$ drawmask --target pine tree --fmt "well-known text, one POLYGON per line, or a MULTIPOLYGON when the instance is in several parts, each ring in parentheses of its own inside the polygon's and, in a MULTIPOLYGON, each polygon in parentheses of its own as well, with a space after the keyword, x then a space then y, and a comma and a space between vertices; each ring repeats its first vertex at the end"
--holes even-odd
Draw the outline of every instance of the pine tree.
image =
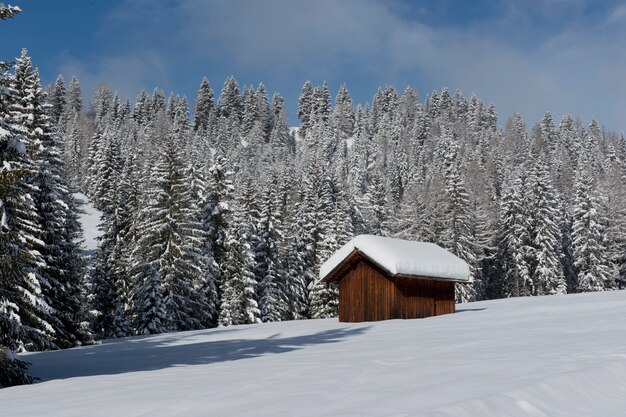
POLYGON ((242 106, 243 110, 242 119, 241 131, 242 135, 247 136, 252 129, 258 119, 257 106, 254 89, 251 87, 244 86, 242 93, 242 106))
POLYGON ((2 267, 0 271, 1 298, 4 298, 4 312, 9 316, 4 320, 13 336, 7 343, 9 348, 13 350, 43 349, 55 346, 52 341, 54 330, 50 324, 52 309, 46 302, 42 294, 42 283, 41 268, 45 267, 45 261, 39 251, 42 245, 40 219, 34 198, 37 192, 36 175, 39 169, 42 146, 39 134, 38 121, 32 113, 34 106, 40 105, 41 91, 38 74, 25 49, 15 64, 15 76, 5 79, 5 88, 8 88, 8 100, 4 120, 9 120, 8 128, 2 132, 4 136, 0 154, 3 165, 1 173, 3 188, 0 192, 3 210, 0 226, 2 230, 2 267))
POLYGON ((309 128, 310 128, 312 123, 311 118, 311 113, 312 114, 315 89, 310 81, 306 81, 303 86, 298 101, 298 111, 297 115, 300 122, 299 133, 300 137, 305 137, 309 128))
POLYGON ((263 83, 260 83, 257 88, 256 92, 254 96, 256 107, 257 122, 261 128, 263 144, 267 142, 272 129, 272 115, 267 94, 266 89, 263 83))
POLYGON ((198 313, 204 327, 215 327, 218 323, 219 301, 218 287, 221 274, 219 266, 215 260, 215 250, 212 238, 215 234, 213 224, 214 206, 208 202, 208 174, 205 169, 197 166, 192 163, 188 168, 187 174, 191 185, 188 190, 189 200, 189 212, 192 223, 186 229, 192 232, 192 236, 186 248, 191 257, 195 259, 192 263, 198 266, 200 275, 196 275, 195 280, 198 286, 197 290, 200 294, 203 311, 198 313))
POLYGON ((500 205, 500 230, 498 236, 498 256, 501 266, 501 273, 505 281, 492 283, 497 287, 489 289, 495 296, 517 297, 531 295, 534 290, 528 263, 528 249, 531 240, 529 231, 530 227, 528 211, 524 198, 525 183, 524 178, 517 176, 512 181, 510 185, 504 189, 500 205))
POLYGON ((257 243, 257 225, 259 216, 255 201, 254 186, 250 181, 242 189, 237 199, 237 204, 233 216, 233 223, 228 233, 227 250, 226 257, 222 266, 222 278, 221 285, 222 303, 220 307, 219 320, 220 325, 224 326, 240 324, 250 324, 260 322, 260 312, 258 302, 258 281, 254 273, 255 267, 255 261, 254 248, 257 243))
POLYGON ((368 189, 366 197, 367 199, 367 206, 369 229, 370 233, 377 235, 386 235, 387 222, 390 216, 389 211, 388 201, 386 197, 386 192, 383 181, 380 175, 372 174, 372 181, 368 189))
MULTIPOLYGON (((21 323, 19 305, 10 300, 12 295, 23 296, 27 293, 22 292, 20 271, 13 262, 16 256, 21 258, 25 255, 16 244, 20 234, 17 230, 11 228, 12 218, 12 201, 16 196, 16 186, 27 172, 24 159, 26 152, 25 142, 12 124, 10 114, 11 108, 15 101, 15 92, 11 87, 13 76, 8 72, 10 65, 0 61, 0 221, 0 388, 34 382, 33 378, 27 375, 28 363, 17 359, 6 346, 16 346, 16 341, 40 338, 39 332, 21 323)), ((19 7, 0 5, 0 20, 10 19, 22 11, 19 7)))
POLYGON ((278 193, 279 189, 278 178, 274 173, 262 190, 260 216, 257 233, 259 238, 256 250, 256 267, 255 274, 259 281, 259 305, 261 321, 281 321, 286 315, 284 304, 286 300, 284 278, 285 272, 283 268, 280 249, 283 240, 282 223, 280 216, 280 203, 278 193))
POLYGON ((225 82, 219 98, 217 107, 218 117, 223 117, 228 118, 233 117, 240 122, 242 115, 242 105, 240 96, 238 83, 233 76, 229 76, 225 82))
POLYGON ((581 292, 602 291, 610 278, 608 264, 603 243, 603 226, 604 222, 599 211, 599 204, 594 194, 592 181, 588 173, 584 169, 576 178, 576 192, 575 205, 573 213, 573 235, 574 263, 577 273, 577 279, 578 283, 577 290, 581 292))
POLYGON ((214 121, 215 113, 214 104, 214 93, 210 84, 205 76, 202 80, 196 96, 194 108, 194 123, 193 127, 194 131, 209 132, 214 121))
POLYGON ((315 212, 318 216, 317 225, 318 242, 316 247, 313 273, 316 278, 309 285, 310 310, 312 318, 318 318, 335 317, 338 312, 338 290, 335 285, 323 283, 317 278, 321 266, 340 246, 339 242, 346 236, 338 236, 342 225, 337 223, 336 206, 339 202, 336 189, 330 176, 324 175, 319 190, 315 212))
POLYGON ((61 120, 63 114, 66 112, 67 102, 66 94, 67 92, 64 79, 61 74, 57 77, 52 95, 50 99, 51 103, 50 115, 53 123, 58 125, 61 120))
POLYGON ((107 261, 111 267, 112 283, 107 283, 112 286, 111 293, 113 310, 109 337, 125 337, 135 334, 132 325, 133 295, 135 289, 130 277, 130 272, 128 266, 130 260, 127 254, 133 247, 131 224, 134 217, 130 185, 124 175, 117 187, 117 198, 114 211, 111 216, 111 224, 110 231, 105 232, 104 236, 110 235, 114 238, 110 255, 107 261))
POLYGON ((457 151, 452 137, 445 130, 441 139, 444 143, 444 171, 445 191, 447 198, 447 205, 444 215, 446 229, 440 241, 444 247, 468 263, 470 267, 470 275, 469 284, 456 284, 456 297, 459 302, 466 302, 475 300, 474 279, 474 273, 477 261, 470 226, 469 200, 463 179, 458 171, 458 162, 456 161, 457 151))
POLYGON ((94 113, 95 123, 98 124, 104 121, 105 117, 109 116, 111 112, 112 108, 113 92, 107 85, 101 84, 97 86, 92 98, 91 107, 94 113))
POLYGON ((218 154, 215 158, 213 165, 208 169, 208 181, 207 194, 205 202, 205 230, 207 230, 208 238, 213 244, 214 259, 220 266, 225 259, 227 249, 226 236, 229 226, 229 220, 231 216, 231 209, 230 205, 234 189, 231 179, 233 172, 228 169, 225 158, 218 154))
POLYGON ((284 101, 283 97, 278 94, 274 94, 272 101, 272 121, 273 123, 269 138, 269 145, 263 161, 270 166, 277 164, 286 165, 292 160, 295 153, 295 142, 289 131, 289 127, 286 114, 285 115, 284 101))
POLYGON ((43 104, 44 97, 37 78, 31 98, 30 114, 32 134, 40 143, 40 162, 34 182, 37 188, 33 196, 39 216, 39 224, 41 228, 41 246, 39 251, 42 255, 44 263, 40 271, 42 282, 42 294, 46 303, 51 309, 51 325, 54 330, 54 343, 60 347, 71 347, 90 340, 85 328, 81 326, 85 319, 81 295, 82 261, 77 242, 82 234, 76 211, 76 206, 69 192, 64 166, 61 156, 62 145, 59 137, 53 133, 54 128, 43 104))
POLYGON ((76 77, 72 77, 69 87, 67 91, 66 96, 67 97, 65 111, 70 117, 75 114, 80 113, 83 109, 82 96, 80 84, 76 77))
POLYGON ((291 195, 288 202, 292 215, 287 221, 292 225, 286 237, 285 250, 285 264, 286 274, 285 279, 286 313, 286 319, 302 319, 307 318, 308 300, 308 286, 311 277, 307 260, 307 241, 308 235, 305 228, 308 224, 307 218, 310 213, 308 211, 304 192, 299 192, 291 195))
POLYGON ((187 330, 201 328, 206 320, 203 316, 204 296, 200 289, 202 285, 204 263, 200 255, 202 238, 202 229, 199 221, 198 212, 190 203, 190 195, 187 186, 189 182, 184 173, 178 147, 174 137, 170 135, 164 144, 161 155, 153 167, 151 174, 150 188, 147 192, 147 206, 139 213, 140 228, 144 231, 137 243, 134 257, 135 285, 137 289, 134 302, 138 333, 154 333, 177 330, 187 330))
POLYGON ((341 140, 345 140, 351 136, 354 129, 355 117, 353 103, 347 88, 345 84, 342 84, 337 94, 333 114, 334 124, 337 130, 340 132, 341 140))
POLYGON ((561 256, 560 245, 560 223, 558 201, 551 179, 547 165, 540 156, 531 171, 530 180, 530 196, 532 200, 530 207, 530 219, 532 254, 529 266, 534 289, 534 295, 557 294, 565 294, 567 288, 560 260, 561 256))

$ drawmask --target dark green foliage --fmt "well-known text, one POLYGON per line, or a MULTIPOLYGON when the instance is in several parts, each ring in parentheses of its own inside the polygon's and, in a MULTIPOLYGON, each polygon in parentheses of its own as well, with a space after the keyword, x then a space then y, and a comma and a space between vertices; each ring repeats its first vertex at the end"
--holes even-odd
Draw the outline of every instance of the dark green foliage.
POLYGON ((15 357, 8 351, 0 349, 0 388, 4 388, 19 385, 34 383, 37 379, 28 375, 28 368, 31 364, 15 357))

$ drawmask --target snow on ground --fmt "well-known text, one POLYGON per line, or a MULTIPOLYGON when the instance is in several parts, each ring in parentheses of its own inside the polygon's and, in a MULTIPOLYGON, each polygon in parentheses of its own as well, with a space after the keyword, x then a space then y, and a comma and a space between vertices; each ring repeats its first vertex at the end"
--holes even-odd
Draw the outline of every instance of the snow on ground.
POLYGON ((94 208, 87 196, 81 193, 74 193, 73 195, 80 208, 81 212, 79 220, 82 225, 84 234, 84 241, 83 248, 87 251, 92 251, 96 249, 98 244, 97 237, 101 235, 101 232, 97 229, 100 222, 101 212, 94 208))
POLYGON ((347 324, 332 319, 263 324, 105 341, 102 345, 54 352, 33 353, 22 356, 33 363, 32 372, 43 379, 43 383, 0 390, 0 415, 13 417, 53 415, 58 416, 253 416, 258 417, 343 416, 550 416, 625 416, 626 400, 626 292, 613 292, 487 301, 458 306, 457 314, 423 319, 347 324))

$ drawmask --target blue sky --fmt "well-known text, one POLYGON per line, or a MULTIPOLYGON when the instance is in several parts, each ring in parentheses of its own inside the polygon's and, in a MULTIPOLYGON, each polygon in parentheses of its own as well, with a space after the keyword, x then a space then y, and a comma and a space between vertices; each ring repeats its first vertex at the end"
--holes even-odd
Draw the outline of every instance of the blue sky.
POLYGON ((452 90, 461 89, 468 98, 473 91, 486 102, 495 104, 501 124, 517 110, 531 126, 549 109, 557 120, 567 112, 581 117, 587 124, 593 116, 610 130, 626 130, 626 4, 617 1, 557 0, 444 0, 438 1, 378 0, 84 0, 79 1, 13 0, 25 11, 15 19, 0 23, 0 60, 18 56, 22 47, 27 47, 46 84, 62 73, 67 81, 76 74, 87 96, 98 83, 106 83, 123 97, 134 99, 141 88, 151 91, 155 86, 192 97, 205 74, 218 94, 226 77, 232 73, 242 85, 264 83, 270 92, 277 90, 287 99, 291 124, 296 124, 295 109, 301 85, 308 79, 319 85, 325 79, 334 94, 345 81, 355 102, 370 101, 378 86, 390 84, 401 90, 411 84, 423 95, 446 86, 452 90))

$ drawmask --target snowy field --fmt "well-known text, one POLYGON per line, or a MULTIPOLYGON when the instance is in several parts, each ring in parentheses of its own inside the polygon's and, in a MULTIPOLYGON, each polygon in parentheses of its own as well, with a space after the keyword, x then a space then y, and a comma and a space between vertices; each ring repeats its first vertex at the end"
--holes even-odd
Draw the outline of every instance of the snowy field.
POLYGON ((87 196, 81 193, 74 193, 73 195, 78 205, 81 212, 79 216, 79 220, 83 228, 84 234, 84 238, 83 249, 89 252, 94 251, 97 247, 98 243, 97 239, 101 234, 98 227, 102 213, 93 207, 87 196))
POLYGON ((294 417, 303 416, 550 416, 626 416, 626 292, 615 292, 488 301, 463 305, 455 315, 412 320, 346 324, 331 319, 244 326, 107 341, 101 345, 62 351, 23 355, 33 363, 32 373, 42 378, 43 383, 0 390, 0 415, 9 417, 30 416, 216 416, 294 417))

